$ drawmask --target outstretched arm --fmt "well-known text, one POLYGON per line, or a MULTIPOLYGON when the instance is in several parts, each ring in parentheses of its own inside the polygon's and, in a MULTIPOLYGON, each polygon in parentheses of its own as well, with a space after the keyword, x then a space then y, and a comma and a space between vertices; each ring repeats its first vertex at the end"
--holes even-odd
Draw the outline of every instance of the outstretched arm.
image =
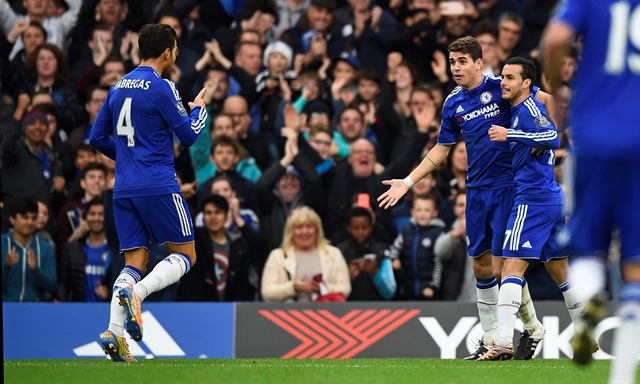
POLYGON ((450 146, 436 144, 423 159, 419 165, 410 173, 408 177, 402 180, 399 179, 385 180, 382 183, 390 186, 389 190, 378 197, 379 206, 387 209, 395 205, 399 200, 415 183, 423 178, 428 174, 436 170, 439 166, 446 158, 450 150, 450 146))

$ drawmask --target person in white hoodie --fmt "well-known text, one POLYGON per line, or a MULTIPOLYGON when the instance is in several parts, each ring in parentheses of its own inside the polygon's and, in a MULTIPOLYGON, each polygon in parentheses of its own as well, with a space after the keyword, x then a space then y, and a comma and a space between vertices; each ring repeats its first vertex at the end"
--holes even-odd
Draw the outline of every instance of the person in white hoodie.
MULTIPOLYGON (((25 0, 24 4, 27 11, 27 15, 23 15, 18 13, 13 10, 7 0, 0 0, 0 29, 5 36, 9 35, 20 20, 35 21, 41 22, 47 33, 47 41, 55 45, 64 50, 67 37, 76 23, 81 4, 81 0, 65 0, 70 8, 61 16, 46 17, 47 7, 50 0, 25 0)), ((14 45, 9 58, 13 59, 18 52, 23 49, 22 37, 18 37, 14 45)), ((25 30, 29 23, 24 23, 25 30)))

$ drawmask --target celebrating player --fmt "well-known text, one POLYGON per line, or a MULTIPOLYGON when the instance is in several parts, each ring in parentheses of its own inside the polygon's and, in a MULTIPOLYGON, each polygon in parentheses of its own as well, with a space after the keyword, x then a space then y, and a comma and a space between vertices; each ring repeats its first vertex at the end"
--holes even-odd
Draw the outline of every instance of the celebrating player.
MULTIPOLYGON (((554 178, 555 149, 559 148, 560 142, 556 129, 543 105, 532 96, 531 91, 536 75, 535 63, 519 56, 507 60, 502 71, 502 97, 511 104, 511 129, 492 125, 488 133, 492 141, 509 143, 515 183, 514 205, 507 226, 503 248, 504 262, 497 309, 499 327, 496 344, 478 360, 510 360, 514 354, 512 342, 517 309, 520 305, 525 272, 529 264, 527 260, 541 260, 561 291, 574 325, 578 318, 584 303, 577 300, 575 291, 569 284, 567 277, 568 262, 566 254, 559 250, 556 237, 564 227, 565 218, 563 213, 564 193, 554 178), (538 155, 531 154, 531 148, 547 150, 538 155)), ((593 343, 595 350, 598 345, 593 343)))
MULTIPOLYGON (((445 100, 441 128, 437 144, 411 173, 404 180, 396 179, 382 181, 391 188, 377 199, 386 208, 393 206, 421 178, 437 169, 444 160, 461 132, 465 141, 469 164, 468 170, 466 219, 467 223, 468 251, 472 258, 477 290, 479 315, 484 334, 476 351, 464 359, 476 360, 485 354, 495 343, 498 327, 497 315, 498 281, 502 268, 502 246, 506 226, 513 203, 513 176, 508 143, 492 142, 487 134, 492 125, 508 126, 510 122, 510 104, 501 98, 500 79, 483 76, 482 48, 474 37, 464 37, 456 40, 449 47, 449 64, 455 80, 458 85, 445 100)), ((525 281, 520 312, 525 328, 514 359, 530 359, 545 331, 538 319, 525 281)), ((548 95, 534 88, 534 94, 544 102, 548 95)))
POLYGON ((125 328, 133 340, 140 341, 143 335, 141 311, 141 303, 148 295, 176 282, 188 271, 196 260, 192 222, 189 210, 184 200, 174 171, 173 140, 174 133, 184 145, 193 145, 207 117, 202 90, 191 105, 191 115, 187 114, 174 83, 162 77, 169 75, 176 58, 177 42, 175 31, 169 25, 151 24, 141 28, 138 39, 141 64, 112 87, 97 117, 90 134, 90 142, 102 153, 116 161, 116 179, 114 189, 114 214, 121 248, 125 257, 125 266, 114 283, 109 326, 102 338, 103 348, 113 361, 135 361, 124 338, 125 328), (148 248, 153 241, 165 243, 171 253, 142 280, 149 255, 148 248))

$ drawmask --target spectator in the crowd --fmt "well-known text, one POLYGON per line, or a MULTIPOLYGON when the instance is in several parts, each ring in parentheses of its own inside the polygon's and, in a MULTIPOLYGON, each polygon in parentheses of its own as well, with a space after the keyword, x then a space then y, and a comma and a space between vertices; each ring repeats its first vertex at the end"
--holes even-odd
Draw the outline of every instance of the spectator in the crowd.
POLYGON ((337 245, 344 257, 349 267, 352 290, 348 300, 351 301, 361 301, 384 300, 374 283, 374 277, 378 271, 378 267, 384 256, 384 252, 390 245, 379 241, 372 236, 374 225, 374 220, 373 213, 369 207, 362 207, 358 206, 350 208, 346 216, 346 230, 349 235, 349 238, 337 245))
POLYGON ((341 32, 337 23, 334 19, 333 13, 336 7, 334 0, 312 0, 305 13, 294 27, 283 32, 280 39, 291 47, 294 55, 304 55, 302 63, 303 67, 315 70, 321 66, 324 58, 333 59, 338 58, 341 53, 347 49, 347 41, 341 32))
POLYGON ((274 163, 267 169, 256 183, 255 188, 255 207, 259 217, 262 231, 267 238, 267 251, 277 248, 282 242, 285 223, 292 210, 301 206, 309 206, 321 213, 323 209, 323 188, 319 177, 313 165, 306 155, 299 151, 297 134, 293 128, 283 128, 282 132, 287 138, 284 155, 280 161, 274 163))
POLYGON ((58 128, 58 112, 53 104, 51 95, 45 92, 35 94, 33 100, 39 104, 34 104, 32 108, 40 109, 46 114, 49 125, 44 141, 50 147, 61 164, 64 178, 68 182, 74 179, 73 150, 71 145, 68 141, 66 132, 58 128), (46 102, 39 102, 42 101, 46 100, 46 102))
POLYGON ((256 287, 251 284, 250 279, 251 264, 260 245, 256 240, 255 232, 249 226, 245 224, 241 217, 229 211, 229 204, 223 196, 213 194, 205 199, 202 207, 204 220, 204 227, 195 228, 196 253, 198 261, 191 269, 189 273, 183 276, 180 280, 177 296, 177 301, 207 301, 211 302, 250 301, 254 300, 256 287), (230 214, 235 215, 238 221, 241 235, 232 237, 225 229, 225 224, 230 214))
POLYGON ((72 129, 81 124, 84 119, 84 115, 76 96, 75 90, 68 81, 69 70, 66 53, 54 45, 45 43, 34 50, 27 58, 26 67, 29 77, 29 81, 22 85, 19 94, 23 94, 32 95, 36 92, 45 91, 52 94, 55 106, 58 113, 58 123, 59 127, 69 133, 72 129))
POLYGON ((266 170, 273 162, 267 147, 267 143, 263 136, 258 132, 250 130, 252 119, 249 113, 249 108, 246 100, 241 96, 228 96, 224 103, 223 112, 232 117, 234 126, 239 142, 244 148, 255 160, 262 171, 266 170))
POLYGON ((569 45, 565 56, 562 61, 562 65, 560 73, 561 80, 566 83, 572 84, 575 72, 577 71, 579 62, 579 52, 578 48, 574 45, 569 45))
POLYGON ((519 14, 512 12, 505 12, 500 17, 498 21, 498 28, 499 32, 498 37, 498 48, 499 70, 501 71, 504 64, 510 57, 519 56, 522 54, 518 51, 518 44, 521 38, 524 21, 519 14))
POLYGON ((437 188, 436 176, 437 172, 432 172, 414 184, 412 188, 391 210, 394 226, 398 233, 408 224, 410 223, 412 215, 411 213, 414 197, 419 195, 428 194, 433 195, 436 199, 438 203, 437 209, 439 213, 439 217, 447 223, 447 221, 443 216, 443 211, 450 208, 444 204, 437 188))
POLYGON ((412 222, 404 228, 394 241, 389 250, 389 255, 393 260, 394 269, 398 271, 399 276, 398 291, 398 297, 409 300, 432 300, 439 299, 442 274, 442 263, 434 251, 434 246, 437 238, 443 233, 445 225, 443 221, 437 217, 437 201, 432 195, 421 195, 413 197, 412 222))
MULTIPOLYGON (((96 74, 108 58, 112 57, 116 57, 117 53, 114 50, 114 38, 113 31, 107 23, 103 22, 99 22, 93 26, 90 36, 82 52, 82 57, 76 60, 71 68, 71 79, 80 79, 86 72, 96 74)), ((78 98, 84 102, 85 95, 78 95, 78 98)))
POLYGON ((268 140, 270 146, 275 146, 276 138, 276 121, 280 104, 283 99, 284 89, 289 88, 289 94, 292 90, 299 93, 302 85, 297 78, 297 73, 291 69, 293 61, 293 56, 291 48, 286 44, 281 41, 275 41, 267 46, 264 51, 264 63, 265 69, 256 76, 256 90, 259 94, 263 116, 263 120, 260 129, 268 140))
POLYGON ((39 46, 45 43, 47 38, 47 33, 41 23, 37 21, 23 19, 18 21, 13 29, 3 42, 0 42, 0 63, 2 63, 1 70, 0 79, 2 83, 2 93, 13 96, 17 92, 20 87, 22 82, 28 78, 25 67, 27 56, 39 46), (22 38, 24 46, 10 61, 9 55, 18 37, 22 38))
POLYGON ((86 102, 88 92, 90 88, 96 85, 104 86, 109 88, 116 84, 125 74, 126 65, 124 61, 116 57, 110 57, 105 60, 101 66, 90 65, 83 73, 78 81, 76 91, 78 98, 81 102, 86 102))
POLYGON ((91 145, 87 143, 81 143, 74 149, 74 162, 75 178, 66 184, 67 196, 67 200, 79 200, 84 196, 84 191, 80 185, 80 181, 82 178, 83 170, 88 164, 98 162, 98 151, 91 145))
POLYGON ((520 13, 522 3, 526 3, 528 1, 508 0, 482 0, 473 2, 479 14, 479 19, 489 19, 495 23, 504 12, 511 12, 520 13))
MULTIPOLYGON (((367 193, 370 197, 370 201, 374 201, 383 192, 384 186, 381 182, 394 175, 402 175, 409 171, 414 163, 419 159, 426 144, 429 139, 429 125, 435 116, 435 107, 432 103, 424 106, 420 113, 418 128, 410 145, 389 163, 381 173, 375 173, 376 156, 375 147, 371 142, 364 138, 358 139, 351 145, 351 149, 348 159, 336 167, 327 194, 327 206, 332 207, 326 214, 325 222, 328 236, 333 239, 341 237, 340 233, 345 214, 352 201, 352 197, 360 193, 367 193)), ((376 207, 375 212, 378 220, 387 232, 387 239, 379 238, 383 241, 395 238, 396 233, 389 211, 376 207)))
POLYGON ((277 22, 272 26, 272 30, 276 38, 279 38, 282 33, 295 26, 306 11, 312 1, 310 0, 276 0, 276 5, 278 13, 277 22))
MULTIPOLYGON (((47 1, 24 0, 23 4, 27 10, 27 15, 17 14, 11 7, 8 0, 0 0, 0 27, 2 32, 5 36, 9 36, 14 29, 17 23, 23 20, 32 21, 36 21, 42 24, 47 33, 47 41, 55 45, 61 49, 65 47, 68 35, 76 23, 81 4, 81 0, 66 0, 70 8, 61 16, 48 17, 46 13, 47 11, 47 1)), ((19 36, 16 40, 10 55, 12 60, 24 46, 22 39, 19 36)))
POLYGON ((111 255, 104 228, 104 201, 100 198, 96 198, 87 202, 80 227, 83 234, 77 239, 70 242, 65 246, 58 264, 58 282, 56 294, 56 300, 64 302, 103 302, 109 300, 111 296, 111 255))
POLYGON ((235 189, 238 193, 238 197, 243 205, 248 206, 252 206, 253 200, 253 193, 254 183, 244 177, 235 170, 242 150, 238 142, 230 137, 222 136, 215 139, 211 146, 211 162, 215 164, 215 172, 211 177, 200 184, 197 189, 197 206, 202 206, 203 199, 210 194, 212 182, 218 175, 224 175, 232 180, 235 189))
MULTIPOLYGON (((260 232, 260 226, 257 214, 252 210, 241 205, 231 179, 224 175, 219 175, 214 178, 211 185, 211 194, 225 197, 229 205, 229 214, 225 223, 225 229, 232 235, 239 235, 239 224, 235 217, 239 216, 242 220, 242 222, 247 224, 257 232, 260 232)), ((204 226, 203 213, 199 212, 194 219, 194 226, 199 227, 204 226)))
POLYGON ((386 69, 386 63, 385 59, 386 55, 385 47, 388 46, 388 42, 393 36, 396 29, 396 20, 389 12, 384 10, 379 5, 372 5, 372 1, 368 0, 347 0, 348 5, 337 10, 334 14, 336 20, 343 31, 347 31, 352 33, 342 32, 348 40, 352 48, 356 49, 358 57, 367 58, 366 62, 363 63, 365 67, 370 67, 376 69, 379 73, 383 73, 386 69))
POLYGON ((403 24, 388 43, 387 49, 393 51, 398 52, 419 71, 420 78, 415 80, 420 80, 424 82, 432 81, 436 79, 430 64, 432 58, 436 50, 445 50, 437 43, 437 30, 433 27, 429 18, 429 10, 422 8, 416 8, 408 12, 403 21, 403 24))
POLYGON ((40 198, 36 197, 33 199, 37 202, 38 208, 38 213, 36 219, 36 229, 34 234, 47 241, 52 247, 55 253, 56 245, 54 239, 51 232, 48 231, 52 229, 51 228, 55 229, 57 221, 55 220, 50 221, 49 208, 46 202, 40 198))
POLYGON ((315 211, 308 207, 301 207, 294 210, 286 221, 281 247, 275 249, 270 253, 262 274, 261 293, 264 300, 268 302, 306 302, 313 301, 321 294, 319 280, 325 285, 328 293, 341 293, 345 298, 349 296, 351 289, 349 270, 344 258, 339 249, 328 244, 323 232, 321 219, 315 211))
POLYGON ((498 55, 497 44, 499 32, 497 26, 493 21, 485 19, 479 22, 474 29, 474 35, 482 47, 483 69, 483 74, 490 76, 500 75, 500 65, 498 55))
POLYGON ((82 199, 68 201, 60 210, 58 216, 58 240, 59 252, 62 252, 68 242, 80 238, 86 234, 88 227, 82 224, 82 220, 85 216, 86 206, 89 202, 97 198, 102 198, 106 185, 107 169, 103 164, 95 163, 89 163, 83 170, 80 185, 84 192, 82 199))
MULTIPOLYGON (((234 141, 238 142, 238 137, 233 125, 233 119, 228 115, 221 113, 213 117, 211 131, 206 123, 197 140, 189 149, 190 157, 198 187, 204 182, 208 181, 212 177, 216 175, 218 170, 216 162, 213 161, 213 154, 211 151, 211 144, 215 141, 217 137, 226 137, 234 141)), ((239 154, 234 170, 244 178, 255 183, 262 174, 254 158, 250 156, 242 146, 238 146, 239 154)))
MULTIPOLYGON (((19 198, 27 196, 37 196, 47 201, 54 212, 61 207, 65 200, 65 183, 60 162, 45 142, 46 133, 48 128, 48 120, 46 115, 41 109, 33 109, 23 116, 22 123, 11 119, 6 123, 2 137, 1 148, 2 162, 1 171, 2 189, 1 194, 3 202, 15 198, 19 198)), ((3 233, 8 223, 7 209, 2 209, 3 233)))
POLYGON ((47 241, 34 234, 36 230, 36 219, 38 212, 38 206, 35 200, 21 198, 5 204, 3 210, 7 209, 13 231, 2 235, 2 272, 3 302, 36 302, 45 300, 52 294, 56 286, 56 261, 53 249, 47 241))
POLYGON ((355 83, 357 72, 360 68, 360 62, 358 58, 346 52, 345 52, 333 61, 330 71, 333 79, 329 87, 331 91, 331 96, 334 116, 339 115, 343 108, 354 100, 357 94, 357 89, 355 83))
POLYGON ((477 295, 475 285, 475 278, 473 272, 473 266, 469 257, 467 249, 466 236, 466 220, 465 216, 466 202, 466 189, 462 189, 455 197, 453 211, 456 217, 456 219, 448 232, 443 233, 435 240, 434 251, 443 263, 443 271, 441 289, 441 299, 473 302, 477 302, 477 295))
MULTIPOLYGON (((257 39, 254 42, 262 46, 267 44, 269 39, 275 40, 275 36, 271 33, 272 26, 277 19, 277 11, 275 6, 275 2, 262 0, 249 0, 244 3, 245 5, 237 10, 239 14, 236 22, 231 25, 212 26, 210 20, 203 20, 208 24, 211 31, 215 30, 212 37, 219 42, 223 53, 227 57, 232 57, 235 47, 246 39, 244 35, 246 31, 254 31, 257 39)), ((208 2, 201 2, 200 9, 212 6, 204 4, 208 2)))
POLYGON ((89 143, 89 134, 98 113, 103 104, 106 99, 109 89, 107 86, 99 85, 89 88, 84 106, 88 116, 88 120, 86 125, 76 127, 69 135, 69 142, 74 149, 81 143, 89 143))
POLYGON ((69 55, 72 59, 71 66, 74 59, 82 57, 82 51, 86 49, 86 43, 91 37, 91 32, 96 24, 103 23, 113 32, 113 47, 112 54, 125 61, 130 60, 130 53, 132 46, 131 39, 132 31, 138 31, 145 23, 150 21, 148 15, 144 14, 143 1, 107 0, 83 0, 78 17, 78 21, 71 33, 72 41, 68 49, 69 55))
POLYGON ((461 140, 454 145, 447 158, 446 167, 438 173, 438 187, 440 195, 445 199, 453 199, 458 191, 466 187, 468 162, 465 142, 461 140))
POLYGON ((162 9, 157 17, 157 23, 168 25, 172 27, 176 33, 178 42, 177 41, 178 50, 177 57, 171 71, 180 73, 179 79, 182 79, 182 73, 189 68, 193 67, 201 55, 205 51, 202 47, 204 43, 203 39, 191 34, 189 30, 184 27, 180 17, 176 11, 170 7, 162 9))

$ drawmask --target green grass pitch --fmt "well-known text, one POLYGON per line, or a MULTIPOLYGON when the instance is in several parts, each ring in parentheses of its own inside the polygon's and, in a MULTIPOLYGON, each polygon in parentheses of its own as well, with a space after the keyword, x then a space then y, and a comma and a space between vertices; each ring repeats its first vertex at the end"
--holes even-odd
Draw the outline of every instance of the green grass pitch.
MULTIPOLYGON (((365 383, 369 384, 384 383, 479 383, 486 382, 539 384, 606 383, 610 361, 595 361, 587 367, 577 367, 568 359, 536 359, 528 361, 484 362, 470 362, 459 360, 425 359, 370 359, 364 358, 344 360, 240 359, 163 359, 140 359, 137 363, 114 363, 106 359, 4 360, 4 383, 32 383, 45 384, 104 383, 155 384, 178 383, 229 383, 274 384, 293 383, 300 384, 365 383)), ((636 380, 640 383, 640 373, 636 380)))

